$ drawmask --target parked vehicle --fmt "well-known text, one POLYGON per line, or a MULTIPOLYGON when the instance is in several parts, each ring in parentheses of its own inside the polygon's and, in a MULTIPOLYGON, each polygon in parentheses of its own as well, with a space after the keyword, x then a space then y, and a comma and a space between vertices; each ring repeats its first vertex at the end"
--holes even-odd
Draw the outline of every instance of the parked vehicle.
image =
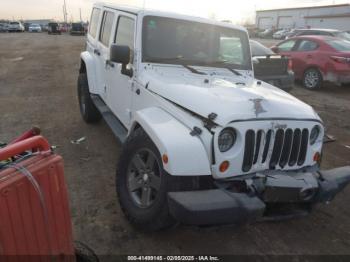
POLYGON ((85 35, 85 29, 82 23, 72 23, 70 31, 71 36, 72 35, 85 35))
POLYGON ((7 32, 8 30, 8 24, 4 23, 0 23, 0 32, 7 32))
POLYGON ((38 32, 38 33, 42 32, 42 29, 40 25, 38 24, 30 24, 28 30, 30 32, 38 32))
POLYGON ((254 74, 255 78, 271 84, 280 88, 285 91, 289 91, 293 88, 294 80, 294 74, 292 70, 292 65, 291 60, 287 57, 276 54, 268 48, 256 41, 250 39, 250 43, 253 60, 254 74))
POLYGON ((23 25, 25 29, 26 32, 30 31, 29 30, 30 23, 26 22, 23 24, 23 25))
POLYGON ((8 32, 24 32, 25 30, 25 29, 22 23, 17 21, 12 21, 14 22, 10 22, 8 28, 8 32))
POLYGON ((259 32, 260 32, 262 31, 258 28, 254 28, 251 27, 247 28, 247 29, 249 36, 249 37, 253 38, 258 37, 259 32))
POLYGON ((61 33, 65 33, 69 32, 69 25, 64 23, 60 23, 62 24, 59 24, 59 29, 61 33))
POLYGON ((281 30, 280 30, 274 33, 273 36, 274 39, 284 40, 289 32, 290 32, 290 29, 283 29, 281 30))
POLYGON ((273 29, 267 29, 263 31, 258 33, 258 37, 261 38, 272 38, 274 31, 273 29))
POLYGON ((327 36, 300 36, 286 40, 271 48, 274 52, 288 56, 292 59, 293 65, 293 69, 296 79, 302 80, 304 87, 314 90, 320 88, 325 80, 337 84, 345 84, 350 82, 350 41, 342 40, 343 39, 327 36))
POLYGON ((60 31, 58 23, 56 23, 52 22, 48 24, 48 32, 49 36, 51 34, 57 34, 61 35, 61 31, 60 31))
POLYGON ((288 34, 286 38, 289 38, 297 36, 316 35, 332 36, 335 37, 342 38, 342 39, 350 41, 350 35, 348 32, 331 29, 297 29, 295 30, 289 34, 288 34))
POLYGON ((102 115, 123 145, 117 169, 116 189, 121 207, 131 223, 145 230, 157 230, 171 225, 178 221, 187 224, 197 224, 201 225, 246 222, 265 218, 279 219, 307 213, 317 202, 328 202, 350 182, 350 167, 324 171, 319 170, 324 132, 323 122, 311 107, 276 87, 254 79, 248 35, 244 28, 207 19, 105 4, 95 4, 92 13, 86 49, 81 55, 81 62, 78 84, 78 95, 81 114, 86 123, 98 122, 102 115))

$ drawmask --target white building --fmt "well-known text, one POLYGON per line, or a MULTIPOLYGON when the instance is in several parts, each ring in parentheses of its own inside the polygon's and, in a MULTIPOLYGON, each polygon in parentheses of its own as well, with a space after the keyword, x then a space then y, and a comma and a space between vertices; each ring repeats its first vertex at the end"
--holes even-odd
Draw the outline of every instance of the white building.
POLYGON ((322 28, 343 30, 350 31, 350 4, 340 4, 338 5, 319 6, 305 7, 291 8, 267 10, 260 10, 256 12, 256 26, 260 29, 268 29, 273 28, 277 29, 292 28, 322 28))

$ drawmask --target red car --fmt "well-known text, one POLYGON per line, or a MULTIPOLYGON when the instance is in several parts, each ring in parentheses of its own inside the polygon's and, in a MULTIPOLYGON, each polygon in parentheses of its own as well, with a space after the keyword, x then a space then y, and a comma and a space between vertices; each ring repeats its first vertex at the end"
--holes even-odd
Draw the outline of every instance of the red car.
POLYGON ((343 40, 339 38, 324 36, 298 36, 284 41, 270 48, 276 53, 290 57, 293 63, 292 67, 295 74, 295 79, 302 80, 304 87, 311 89, 317 89, 321 87, 323 82, 326 81, 332 82, 338 84, 343 84, 350 83, 350 41, 343 40))

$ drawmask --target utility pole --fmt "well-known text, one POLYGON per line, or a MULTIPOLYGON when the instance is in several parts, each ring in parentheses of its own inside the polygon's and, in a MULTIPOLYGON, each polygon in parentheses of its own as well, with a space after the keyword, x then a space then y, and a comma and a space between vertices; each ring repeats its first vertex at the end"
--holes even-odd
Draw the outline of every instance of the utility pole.
POLYGON ((82 17, 81 8, 79 8, 80 14, 80 22, 82 22, 82 17))
POLYGON ((64 20, 65 24, 67 24, 67 16, 68 14, 67 13, 66 0, 64 0, 63 10, 64 20))

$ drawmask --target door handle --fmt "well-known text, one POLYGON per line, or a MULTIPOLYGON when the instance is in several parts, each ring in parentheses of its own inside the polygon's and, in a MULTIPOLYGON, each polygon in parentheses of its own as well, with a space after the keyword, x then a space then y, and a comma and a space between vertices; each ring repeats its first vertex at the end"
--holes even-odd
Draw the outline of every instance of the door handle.
POLYGON ((308 56, 306 57, 310 59, 314 57, 311 55, 306 55, 308 56))
POLYGON ((98 49, 94 49, 94 54, 95 54, 99 56, 101 55, 100 51, 98 49))

